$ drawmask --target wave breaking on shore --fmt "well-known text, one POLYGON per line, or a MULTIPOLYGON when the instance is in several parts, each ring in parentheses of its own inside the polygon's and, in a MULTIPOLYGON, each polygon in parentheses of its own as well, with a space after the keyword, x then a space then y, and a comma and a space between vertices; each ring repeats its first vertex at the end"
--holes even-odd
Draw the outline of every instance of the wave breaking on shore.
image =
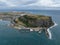
POLYGON ((54 22, 54 25, 47 29, 47 33, 48 31, 49 37, 47 38, 52 39, 52 35, 50 29, 58 25, 58 24, 54 22))

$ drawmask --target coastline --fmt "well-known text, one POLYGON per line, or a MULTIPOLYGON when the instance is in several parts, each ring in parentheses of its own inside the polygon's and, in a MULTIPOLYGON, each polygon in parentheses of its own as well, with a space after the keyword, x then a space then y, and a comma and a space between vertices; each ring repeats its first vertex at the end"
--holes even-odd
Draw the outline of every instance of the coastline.
MULTIPOLYGON (((20 30, 21 29, 30 29, 30 31, 38 31, 38 33, 41 33, 41 29, 44 29, 42 28, 38 28, 40 29, 36 28, 24 28, 26 27, 21 28, 16 26, 13 26, 13 24, 10 25, 9 23, 8 27, 9 25, 15 28, 20 30)), ((52 35, 50 29, 58 25, 55 21, 54 24, 54 25, 48 28, 46 32, 48 33, 48 38, 51 39, 52 39, 52 35)), ((1 18, 0 21, 3 21, 1 18)))
MULTIPOLYGON (((55 24, 46 30, 46 31, 48 34, 49 35, 45 34, 48 36, 48 39, 52 39, 52 35, 50 29, 58 25, 55 23, 53 23, 55 24)), ((29 28, 25 28, 15 27, 13 27, 20 30, 21 29, 28 29, 26 30, 30 29, 30 32, 35 31, 37 30, 35 29, 29 28)), ((39 28, 38 33, 41 33, 42 30, 40 29, 39 28)))
POLYGON ((50 29, 58 25, 55 21, 54 24, 54 25, 47 29, 47 31, 49 35, 49 37, 47 38, 52 39, 52 35, 50 29))

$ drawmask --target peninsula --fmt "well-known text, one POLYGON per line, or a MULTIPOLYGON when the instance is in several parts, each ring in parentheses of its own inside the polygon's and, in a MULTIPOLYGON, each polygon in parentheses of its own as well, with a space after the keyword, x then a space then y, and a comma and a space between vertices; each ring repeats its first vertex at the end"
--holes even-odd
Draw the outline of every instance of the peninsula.
POLYGON ((0 15, 0 19, 5 20, 11 21, 11 25, 13 28, 20 29, 30 29, 30 31, 38 31, 40 34, 43 29, 46 33, 47 37, 49 37, 49 35, 47 31, 48 28, 54 25, 54 21, 53 23, 51 16, 47 16, 34 14, 22 12, 1 12, 0 15))

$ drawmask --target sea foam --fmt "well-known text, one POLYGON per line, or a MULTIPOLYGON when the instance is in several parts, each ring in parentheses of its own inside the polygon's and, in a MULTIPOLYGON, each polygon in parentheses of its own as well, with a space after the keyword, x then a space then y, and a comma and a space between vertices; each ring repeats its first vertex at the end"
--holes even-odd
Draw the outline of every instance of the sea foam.
POLYGON ((58 25, 58 24, 54 22, 54 25, 47 29, 47 31, 49 35, 49 39, 52 39, 52 35, 50 29, 58 25))

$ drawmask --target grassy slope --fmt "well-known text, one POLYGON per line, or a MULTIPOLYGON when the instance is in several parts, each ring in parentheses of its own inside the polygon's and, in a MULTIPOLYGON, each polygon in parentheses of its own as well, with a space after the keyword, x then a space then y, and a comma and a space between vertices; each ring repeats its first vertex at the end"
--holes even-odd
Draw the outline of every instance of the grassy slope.
POLYGON ((15 24, 17 24, 29 27, 38 27, 36 26, 32 26, 34 25, 30 24, 37 20, 43 20, 48 21, 50 18, 50 16, 46 16, 40 15, 25 15, 22 17, 18 18, 17 22, 16 20, 17 23, 15 24), (31 23, 31 21, 32 21, 32 22, 31 23))

